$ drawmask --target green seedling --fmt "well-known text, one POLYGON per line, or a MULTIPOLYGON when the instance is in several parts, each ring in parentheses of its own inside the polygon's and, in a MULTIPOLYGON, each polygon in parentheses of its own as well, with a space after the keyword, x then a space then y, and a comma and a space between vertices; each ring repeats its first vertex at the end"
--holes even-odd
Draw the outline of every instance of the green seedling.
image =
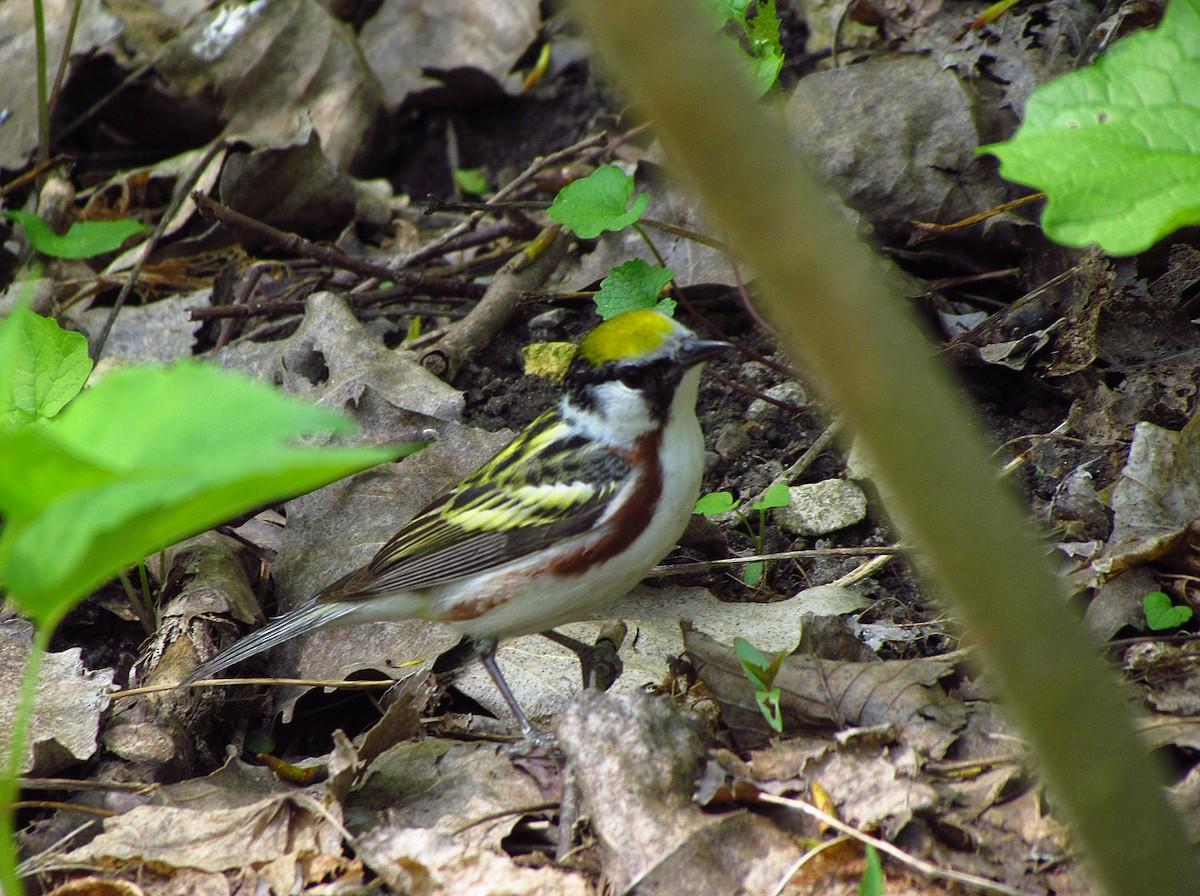
POLYGON ((1187 606, 1173 604, 1170 596, 1163 592, 1157 591, 1145 595, 1143 602, 1144 615, 1149 629, 1156 631, 1177 628, 1187 623, 1193 616, 1193 610, 1187 606))
POLYGON ((457 187, 464 193, 472 195, 484 195, 491 189, 485 168, 461 169, 456 168, 452 172, 452 178, 457 187))
POLYGON ((1138 32, 1117 42, 1093 64, 1058 77, 1037 88, 1027 102, 1024 121, 1013 139, 979 148, 1000 158, 1003 177, 1044 191, 1048 196, 1041 223, 1048 237, 1071 247, 1097 244, 1112 255, 1138 254, 1180 227, 1200 223, 1200 71, 1200 0, 1170 0, 1158 29, 1138 32))
MULTIPOLYGON (((753 542, 755 553, 762 553, 765 538, 766 510, 787 506, 790 500, 790 493, 786 483, 777 483, 766 491, 760 500, 751 505, 751 510, 758 511, 757 526, 748 517, 739 510, 740 501, 734 499, 731 493, 724 491, 706 494, 697 501, 694 511, 706 517, 728 512, 735 513, 753 542)), ((756 586, 761 580, 765 572, 765 563, 759 559, 747 564, 743 573, 743 583, 750 587, 756 586)))
POLYGON ((783 651, 778 652, 773 658, 769 659, 760 651, 746 640, 740 637, 734 637, 733 644, 735 651, 747 677, 755 687, 755 697, 765 720, 774 732, 782 733, 783 727, 780 702, 781 690, 774 685, 774 680, 787 653, 783 651))
POLYGON ((884 880, 881 862, 877 851, 874 846, 867 844, 865 850, 866 867, 860 883, 859 896, 883 896, 883 890, 884 880))

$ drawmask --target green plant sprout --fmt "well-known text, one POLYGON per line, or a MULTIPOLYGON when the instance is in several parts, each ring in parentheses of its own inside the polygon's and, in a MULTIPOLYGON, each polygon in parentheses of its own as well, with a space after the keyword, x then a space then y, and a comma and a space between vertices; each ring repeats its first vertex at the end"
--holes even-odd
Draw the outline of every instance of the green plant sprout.
POLYGON ((883 896, 883 891, 884 880, 881 862, 877 851, 873 845, 867 844, 865 848, 865 858, 866 864, 859 888, 859 896, 883 896))
POLYGON ((84 340, 22 306, 0 321, 0 482, 0 578, 11 601, 36 626, 33 643, 11 728, 7 761, 0 782, 0 886, 4 893, 21 893, 14 844, 14 804, 40 665, 55 627, 80 600, 151 553, 255 507, 309 491, 357 471, 417 450, 421 444, 386 447, 296 446, 301 436, 349 434, 354 424, 334 412, 283 394, 267 385, 212 366, 187 361, 168 366, 133 366, 115 370, 80 394, 91 367, 84 340))
POLYGON ((775 0, 709 0, 717 18, 718 27, 723 29, 744 52, 738 57, 745 62, 757 96, 761 97, 776 84, 784 59, 780 36, 780 21, 777 13, 775 0))
MULTIPOLYGON (((765 538, 766 510, 787 506, 790 500, 788 484, 780 482, 772 486, 765 492, 760 500, 751 505, 751 510, 758 511, 758 522, 756 527, 748 517, 739 510, 740 500, 735 500, 729 491, 721 491, 705 494, 697 501, 694 512, 708 517, 727 512, 732 512, 738 517, 754 544, 754 553, 762 553, 765 538)), ((757 560, 747 564, 743 573, 743 583, 750 587, 756 586, 761 580, 765 571, 765 561, 757 560)))
POLYGON ((1200 0, 1169 0, 1160 27, 1121 38, 1092 65, 1062 75, 1036 88, 1027 102, 1024 121, 1012 140, 980 147, 979 152, 998 156, 1004 178, 1043 190, 1048 196, 1041 223, 1049 239, 1071 246, 1098 245, 1113 256, 1140 253, 1181 226, 1200 224, 1200 69, 1200 0))
POLYGON ((644 193, 634 196, 636 185, 633 177, 617 166, 609 165, 598 169, 590 175, 572 182, 561 189, 549 208, 550 217, 584 239, 592 239, 607 231, 617 232, 631 226, 647 246, 659 265, 650 265, 642 259, 634 259, 612 269, 595 297, 598 312, 604 320, 628 310, 654 308, 668 314, 673 314, 674 301, 658 299, 662 292, 674 278, 675 272, 666 266, 665 261, 655 245, 639 222, 649 202, 649 196, 644 193))
POLYGON ((452 172, 452 177, 455 184, 463 193, 474 195, 484 195, 491 189, 485 168, 478 167, 467 169, 456 168, 452 172))
POLYGON ((1157 591, 1144 595, 1143 604, 1144 615, 1148 626, 1151 630, 1156 631, 1177 628, 1187 623, 1195 615, 1190 607, 1183 605, 1175 605, 1168 594, 1161 591, 1157 591))
POLYGON ((744 638, 735 637, 733 641, 735 652, 747 677, 755 687, 755 697, 764 718, 770 727, 777 733, 782 733, 783 727, 780 702, 781 690, 774 685, 774 680, 788 652, 779 651, 771 660, 744 638))

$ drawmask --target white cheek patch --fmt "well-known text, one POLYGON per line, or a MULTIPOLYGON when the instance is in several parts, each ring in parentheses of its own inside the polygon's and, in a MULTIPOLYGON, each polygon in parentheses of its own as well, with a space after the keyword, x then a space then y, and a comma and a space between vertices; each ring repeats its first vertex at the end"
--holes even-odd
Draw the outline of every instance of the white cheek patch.
POLYGON ((608 443, 630 443, 655 427, 645 397, 639 392, 616 381, 595 384, 592 388, 590 406, 584 409, 564 401, 562 409, 565 418, 580 429, 585 437, 608 443))

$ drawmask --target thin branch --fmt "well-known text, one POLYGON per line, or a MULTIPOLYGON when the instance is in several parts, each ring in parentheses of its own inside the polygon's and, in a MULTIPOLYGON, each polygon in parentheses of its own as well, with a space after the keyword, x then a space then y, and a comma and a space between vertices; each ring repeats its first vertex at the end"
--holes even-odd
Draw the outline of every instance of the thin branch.
POLYGON ((363 276, 396 281, 416 291, 431 295, 451 295, 479 299, 484 295, 484 287, 477 284, 407 272, 395 272, 386 266, 350 256, 334 248, 310 241, 298 235, 280 230, 229 208, 198 192, 192 197, 201 213, 207 217, 214 218, 233 229, 267 242, 285 251, 363 276))
POLYGON ((216 157, 225 147, 224 140, 216 140, 211 144, 175 195, 148 239, 143 246, 142 250, 116 300, 94 348, 94 359, 99 360, 115 322, 117 316, 137 281, 148 258, 164 235, 171 221, 204 172, 216 157))
MULTIPOLYGON (((485 205, 501 203, 528 183, 545 168, 573 157, 583 151, 604 143, 606 135, 603 131, 544 157, 538 157, 521 173, 497 192, 485 205)), ((475 210, 467 220, 452 228, 436 240, 401 259, 392 266, 394 271, 398 271, 443 253, 449 243, 474 229, 490 208, 475 210)))
MULTIPOLYGON (((801 812, 890 856, 906 866, 930 878, 953 881, 957 883, 1006 896, 1037 896, 1030 891, 1017 889, 997 881, 964 872, 943 868, 911 855, 888 841, 866 834, 832 815, 803 800, 781 797, 758 790, 755 797, 758 801, 801 812)), ((795 868, 785 876, 774 893, 782 893, 787 883, 795 873, 795 868)))

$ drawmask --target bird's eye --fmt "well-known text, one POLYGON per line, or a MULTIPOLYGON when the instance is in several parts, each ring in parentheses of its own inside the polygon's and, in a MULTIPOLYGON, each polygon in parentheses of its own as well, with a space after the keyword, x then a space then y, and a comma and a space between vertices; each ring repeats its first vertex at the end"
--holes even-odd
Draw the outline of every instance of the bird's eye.
POLYGON ((642 387, 643 383, 643 377, 641 369, 634 367, 628 367, 617 370, 617 377, 622 384, 631 389, 637 389, 642 387))

